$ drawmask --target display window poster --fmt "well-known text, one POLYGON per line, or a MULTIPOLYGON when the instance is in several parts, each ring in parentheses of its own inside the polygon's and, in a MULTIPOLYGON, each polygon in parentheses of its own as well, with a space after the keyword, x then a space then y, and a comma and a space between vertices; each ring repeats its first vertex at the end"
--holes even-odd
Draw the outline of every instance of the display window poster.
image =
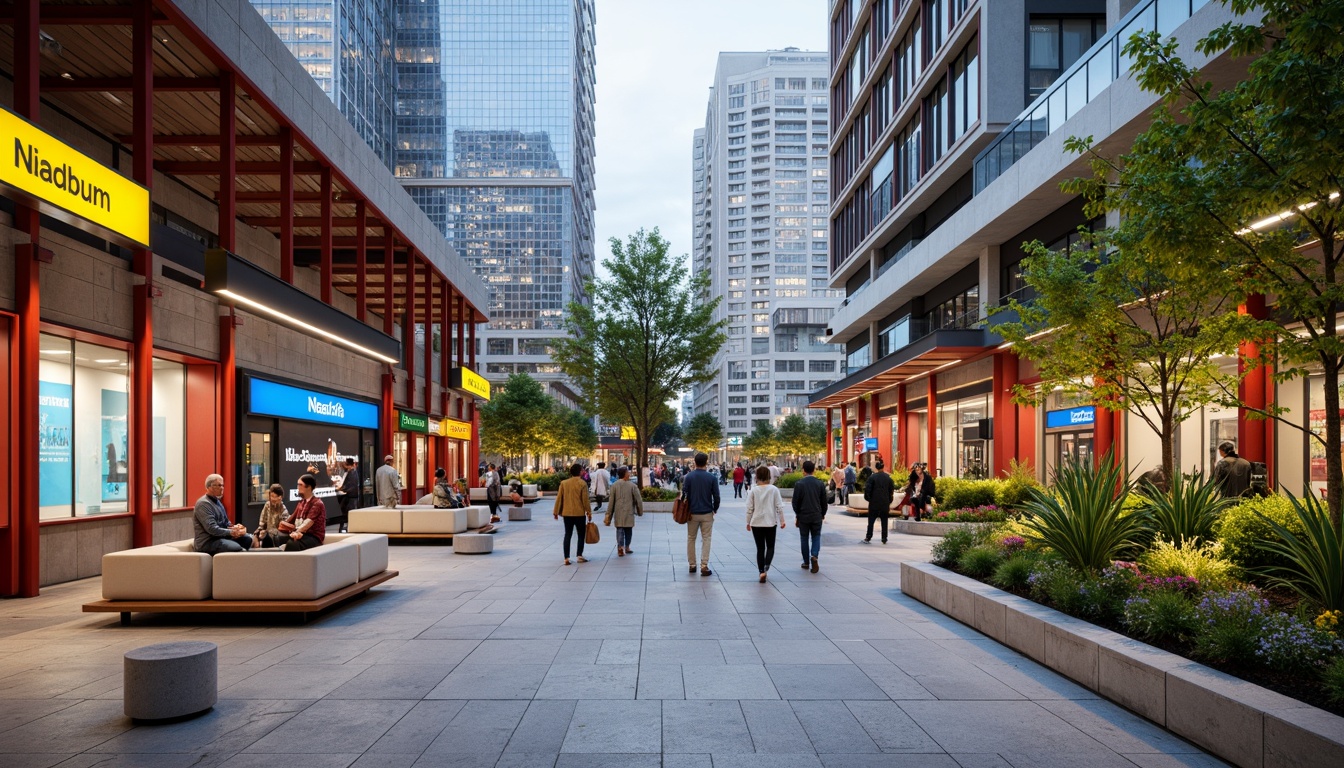
POLYGON ((102 502, 126 501, 128 497, 127 486, 128 473, 127 394, 122 391, 103 389, 101 393, 101 421, 103 493, 102 502))
POLYGON ((39 506, 51 506, 70 505, 73 501, 73 387, 69 384, 39 381, 38 419, 39 425, 39 506))
POLYGON ((275 476, 286 492, 285 497, 291 509, 298 500, 298 479, 312 468, 317 482, 315 493, 326 504, 328 517, 339 516, 339 500, 335 492, 343 480, 344 459, 348 456, 358 461, 359 430, 326 424, 281 420, 279 424, 279 464, 275 476))

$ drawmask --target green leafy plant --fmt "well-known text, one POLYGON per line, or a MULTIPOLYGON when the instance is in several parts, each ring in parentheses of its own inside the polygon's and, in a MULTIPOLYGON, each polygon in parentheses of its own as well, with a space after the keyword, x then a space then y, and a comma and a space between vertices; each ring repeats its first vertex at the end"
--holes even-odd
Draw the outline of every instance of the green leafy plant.
POLYGON ((1344 654, 1330 661, 1323 671, 1322 684, 1329 701, 1336 704, 1344 704, 1344 654))
POLYGON ((1169 490, 1164 494, 1146 483, 1139 491, 1143 498, 1142 507, 1151 519, 1156 534, 1170 541, 1207 541, 1212 538, 1214 525, 1221 513, 1236 502, 1222 496, 1221 486, 1212 479, 1204 480, 1202 475, 1187 476, 1177 471, 1169 483, 1169 490))
POLYGON ((1121 620, 1127 630, 1140 639, 1162 642, 1184 640, 1193 635, 1196 629, 1195 605, 1182 591, 1158 589, 1145 591, 1128 599, 1125 604, 1121 620))
POLYGON ((1028 586, 1034 599, 1051 605, 1068 614, 1093 621, 1107 622, 1116 619, 1123 609, 1125 602, 1137 590, 1138 576, 1132 569, 1110 566, 1097 573, 1084 572, 1059 559, 1049 558, 1043 560, 1028 578, 1028 586))
POLYGON ((1221 557, 1222 545, 1216 542, 1200 544, 1187 539, 1178 544, 1159 538, 1153 547, 1142 555, 1139 560, 1144 572, 1154 577, 1184 576, 1196 579, 1202 588, 1213 590, 1225 590, 1236 586, 1239 571, 1232 562, 1221 557))
POLYGON ((1222 556, 1248 572, 1257 572, 1267 567, 1288 565, 1287 558, 1263 545, 1280 539, 1275 529, 1275 523, 1295 534, 1305 534, 1305 530, 1288 497, 1276 494, 1263 498, 1247 499, 1226 510, 1214 525, 1214 533, 1223 546, 1222 556))
POLYGON ((947 490, 940 489, 938 498, 940 507, 947 509, 961 509, 982 507, 995 505, 999 489, 1003 485, 1002 481, 994 480, 961 480, 953 484, 944 484, 947 490))
POLYGON ((1194 640, 1196 656, 1217 662, 1247 665, 1257 664, 1256 654, 1261 634, 1270 610, 1268 602, 1253 588, 1206 594, 1196 605, 1195 616, 1198 631, 1194 640))
POLYGON ((1012 459, 1004 473, 1005 477, 1001 482, 996 493, 996 503, 999 507, 1010 510, 1017 510, 1028 500, 1032 489, 1041 487, 1034 469, 1029 462, 1022 462, 1012 459))
POLYGON ((1016 590, 1026 589, 1028 580, 1040 559, 1038 554, 1030 552, 1022 552, 1005 559, 998 565, 990 579, 991 583, 1003 589, 1016 590))
POLYGON ((1028 516, 1023 523, 1034 539, 1058 553, 1070 565, 1080 570, 1094 572, 1101 570, 1124 553, 1136 549, 1148 534, 1148 519, 1141 509, 1126 513, 1124 505, 1133 483, 1112 457, 1107 456, 1098 467, 1086 462, 1069 461, 1056 470, 1051 490, 1033 489, 1024 509, 1028 516))
POLYGON ((161 502, 163 499, 174 486, 166 482, 165 477, 155 477, 153 488, 153 494, 157 502, 161 502))
POLYGON ((672 501, 678 497, 678 492, 674 490, 649 486, 640 489, 643 501, 655 502, 672 501))
POLYGON ((1290 501, 1302 528, 1301 532, 1295 532, 1283 525, 1265 517, 1279 538, 1262 543, 1262 547, 1282 557, 1285 563, 1268 566, 1265 570, 1272 583, 1286 587, 1327 610, 1344 610, 1344 530, 1332 521, 1324 504, 1313 496, 1307 496, 1302 499, 1290 496, 1290 501))
POLYGON ((990 542, 990 532, 985 530, 977 530, 985 526, 964 525, 953 529, 944 535, 931 549, 932 561, 936 564, 946 566, 957 562, 965 551, 977 545, 990 542))
POLYGON ((790 489, 796 486, 797 482, 802 479, 805 475, 799 472, 782 474, 778 479, 775 484, 778 488, 785 489, 790 489))
POLYGON ((957 567, 960 572, 976 578, 981 578, 989 575, 996 570, 1003 558, 1001 550, 990 544, 980 544, 967 549, 957 560, 957 567))

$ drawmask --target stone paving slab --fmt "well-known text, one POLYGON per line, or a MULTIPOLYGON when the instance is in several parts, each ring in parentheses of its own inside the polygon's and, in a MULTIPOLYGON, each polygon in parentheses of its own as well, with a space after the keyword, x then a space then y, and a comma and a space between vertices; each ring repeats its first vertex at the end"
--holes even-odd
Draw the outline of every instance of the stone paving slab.
POLYGON ((490 557, 459 559, 437 547, 394 546, 390 562, 403 576, 352 604, 301 625, 283 617, 139 616, 126 628, 113 618, 78 613, 78 605, 99 593, 98 578, 47 588, 39 599, 8 601, 0 625, 0 767, 61 766, 360 768, 869 768, 1188 767, 1224 765, 1201 750, 905 595, 899 589, 899 562, 927 560, 932 539, 894 534, 887 546, 860 543, 864 521, 829 515, 818 574, 800 568, 794 526, 781 531, 768 583, 760 584, 742 502, 727 498, 716 527, 710 578, 686 572, 684 530, 667 515, 647 515, 636 522, 633 555, 617 559, 612 535, 584 551, 591 563, 562 566, 560 524, 549 516, 551 501, 538 502, 534 520, 502 523, 490 557), (136 725, 121 715, 121 655, 134 647, 173 640, 207 640, 219 644, 221 700, 212 711, 191 720, 158 726, 136 725))

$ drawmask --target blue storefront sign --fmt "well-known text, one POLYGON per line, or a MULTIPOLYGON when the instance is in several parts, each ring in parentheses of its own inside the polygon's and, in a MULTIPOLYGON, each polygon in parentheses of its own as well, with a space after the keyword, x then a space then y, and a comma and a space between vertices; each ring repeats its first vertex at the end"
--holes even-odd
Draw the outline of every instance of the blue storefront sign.
POLYGON ((863 449, 864 452, 876 452, 878 449, 878 439, 874 437, 864 438, 863 449))
POLYGON ((255 414, 276 416, 284 418, 372 429, 378 428, 378 406, 372 403, 304 389, 252 377, 249 390, 250 411, 255 414))
POLYGON ((1046 412, 1046 429, 1052 429, 1090 427, 1095 424, 1095 406, 1084 406, 1066 410, 1050 411, 1046 412))

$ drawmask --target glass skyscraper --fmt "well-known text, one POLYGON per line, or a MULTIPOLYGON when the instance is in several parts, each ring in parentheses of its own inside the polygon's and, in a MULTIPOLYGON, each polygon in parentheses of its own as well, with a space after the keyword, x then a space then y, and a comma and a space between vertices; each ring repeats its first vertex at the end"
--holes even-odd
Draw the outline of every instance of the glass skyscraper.
POLYGON ((252 4, 387 166, 393 165, 394 95, 392 51, 394 33, 391 0, 252 0, 252 4))
POLYGON ((568 401, 572 397, 550 355, 550 341, 561 331, 566 303, 583 295, 583 281, 593 275, 594 55, 594 0, 541 0, 523 5, 502 0, 397 0, 398 24, 396 71, 398 87, 395 172, 405 187, 489 286, 491 324, 481 332, 486 376, 499 383, 512 372, 526 372, 548 384, 553 393, 568 401))

